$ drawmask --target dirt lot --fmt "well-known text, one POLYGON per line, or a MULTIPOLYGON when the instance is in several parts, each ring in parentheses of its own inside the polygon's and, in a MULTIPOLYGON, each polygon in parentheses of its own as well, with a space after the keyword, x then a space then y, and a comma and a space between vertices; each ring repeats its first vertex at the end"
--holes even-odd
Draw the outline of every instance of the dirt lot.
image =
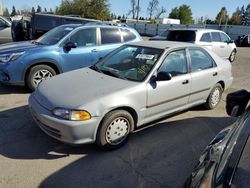
POLYGON ((201 152, 208 143, 220 130, 234 122, 236 120, 225 115, 225 94, 231 91, 243 88, 250 90, 250 57, 249 48, 239 48, 236 62, 233 63, 233 74, 235 78, 232 86, 227 90, 223 96, 223 100, 215 110, 207 111, 200 108, 195 108, 149 126, 146 128, 137 132, 131 136, 128 144, 124 147, 118 150, 111 152, 103 152, 99 150, 93 145, 86 145, 77 147, 73 147, 57 142, 41 132, 31 118, 27 105, 27 100, 30 93, 23 88, 15 87, 9 87, 0 85, 0 187, 6 188, 11 187, 21 187, 25 188, 36 187, 116 187, 180 187, 192 170, 201 152))

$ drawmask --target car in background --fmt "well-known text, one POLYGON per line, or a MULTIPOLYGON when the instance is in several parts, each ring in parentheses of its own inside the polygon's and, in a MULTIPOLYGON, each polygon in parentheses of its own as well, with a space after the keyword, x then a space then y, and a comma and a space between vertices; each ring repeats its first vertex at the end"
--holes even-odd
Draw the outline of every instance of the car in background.
POLYGON ((11 21, 6 18, 2 16, 0 16, 0 45, 1 43, 12 42, 11 31, 11 21))
POLYGON ((195 187, 197 188, 202 187, 212 188, 219 187, 224 188, 231 187, 248 188, 250 183, 250 163, 249 159, 250 155, 250 106, 245 110, 250 98, 250 93, 245 90, 241 90, 228 94, 226 104, 226 108, 227 112, 230 116, 239 117, 235 123, 221 131, 211 142, 206 148, 202 154, 200 158, 198 163, 194 169, 192 173, 186 182, 185 186, 186 188, 195 187))
POLYGON ((124 45, 114 51, 92 66, 63 74, 41 82, 38 87, 29 98, 29 104, 31 112, 38 126, 48 135, 60 141, 72 144, 80 144, 96 142, 99 147, 106 150, 116 149, 122 146, 127 140, 130 133, 145 124, 164 117, 171 114, 202 104, 208 109, 213 109, 219 104, 223 91, 229 87, 232 82, 231 63, 227 60, 222 59, 215 54, 202 47, 193 44, 161 41, 142 41, 124 45))
POLYGON ((96 23, 100 23, 102 21, 92 19, 80 18, 79 17, 65 16, 49 14, 37 13, 31 13, 33 14, 29 14, 22 16, 20 20, 13 20, 11 31, 13 41, 18 41, 33 40, 38 38, 50 30, 58 26, 66 24, 84 24, 92 22, 96 23))
POLYGON ((149 40, 163 40, 174 41, 189 42, 201 45, 208 48, 219 55, 220 57, 228 59, 231 63, 235 60, 237 51, 236 46, 234 42, 225 32, 218 30, 206 29, 202 29, 190 28, 188 29, 171 29, 164 31, 161 35, 150 38, 149 40))
POLYGON ((92 65, 111 51, 125 43, 142 40, 139 34, 132 28, 102 25, 92 25, 71 24, 59 26, 50 31, 36 40, 4 44, 0 46, 0 82, 13 85, 26 85, 33 91, 41 81, 60 73, 88 66, 92 65))
POLYGON ((250 34, 246 35, 244 35, 240 37, 239 38, 238 45, 242 47, 250 47, 250 34))

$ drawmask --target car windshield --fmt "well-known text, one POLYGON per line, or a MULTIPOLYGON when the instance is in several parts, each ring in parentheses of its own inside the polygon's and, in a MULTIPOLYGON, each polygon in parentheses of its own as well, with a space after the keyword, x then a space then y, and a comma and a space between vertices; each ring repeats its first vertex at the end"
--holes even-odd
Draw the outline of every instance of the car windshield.
POLYGON ((45 34, 41 36, 41 37, 34 41, 35 43, 45 45, 53 45, 57 43, 65 36, 75 28, 71 27, 67 27, 63 26, 65 27, 58 27, 51 30, 45 34))
POLYGON ((111 76, 118 77, 118 78, 130 80, 139 82, 143 81, 152 69, 155 64, 161 55, 163 51, 164 50, 158 49, 145 47, 131 46, 123 46, 108 56, 104 59, 93 66, 91 68, 95 70, 111 76))
POLYGON ((194 42, 195 40, 195 35, 196 37, 195 31, 191 31, 179 30, 172 30, 171 32, 170 30, 167 36, 167 40, 172 41, 190 42, 194 42))

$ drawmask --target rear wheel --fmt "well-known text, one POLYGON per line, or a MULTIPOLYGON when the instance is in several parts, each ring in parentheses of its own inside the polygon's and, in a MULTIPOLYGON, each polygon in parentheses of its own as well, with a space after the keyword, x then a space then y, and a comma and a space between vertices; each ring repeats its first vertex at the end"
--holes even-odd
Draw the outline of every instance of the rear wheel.
POLYGON ((40 82, 53 76, 57 74, 56 73, 54 69, 49 66, 45 65, 39 65, 32 67, 29 72, 26 79, 26 84, 30 90, 31 89, 33 92, 40 82))
POLYGON ((207 108, 205 109, 212 109, 216 108, 220 101, 222 96, 223 90, 222 86, 221 85, 217 83, 213 89, 212 90, 207 100, 207 101, 204 106, 207 108))
POLYGON ((127 142, 129 134, 132 130, 134 126, 134 122, 133 118, 129 112, 122 110, 117 110, 109 113, 105 116, 101 123, 97 134, 96 143, 101 149, 108 150, 113 150, 118 148, 125 144, 127 142))
POLYGON ((235 60, 236 56, 236 50, 233 50, 230 55, 229 57, 229 61, 232 62, 235 60))

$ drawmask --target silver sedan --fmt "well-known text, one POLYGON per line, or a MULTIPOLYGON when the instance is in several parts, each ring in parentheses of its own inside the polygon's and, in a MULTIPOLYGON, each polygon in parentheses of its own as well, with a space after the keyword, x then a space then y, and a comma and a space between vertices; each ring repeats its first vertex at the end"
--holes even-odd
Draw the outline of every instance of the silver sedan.
POLYGON ((29 104, 31 112, 35 120, 41 129, 50 136, 56 139, 67 143, 74 144, 92 143, 94 142, 103 149, 109 150, 121 147, 128 140, 128 135, 142 125, 174 113, 202 104, 208 109, 212 109, 216 107, 220 101, 223 91, 229 87, 232 82, 231 65, 229 61, 222 59, 212 52, 199 46, 187 43, 181 43, 161 41, 142 41, 123 46, 114 51, 101 60, 96 64, 90 67, 77 70, 53 77, 40 83, 38 89, 29 97, 29 104))

